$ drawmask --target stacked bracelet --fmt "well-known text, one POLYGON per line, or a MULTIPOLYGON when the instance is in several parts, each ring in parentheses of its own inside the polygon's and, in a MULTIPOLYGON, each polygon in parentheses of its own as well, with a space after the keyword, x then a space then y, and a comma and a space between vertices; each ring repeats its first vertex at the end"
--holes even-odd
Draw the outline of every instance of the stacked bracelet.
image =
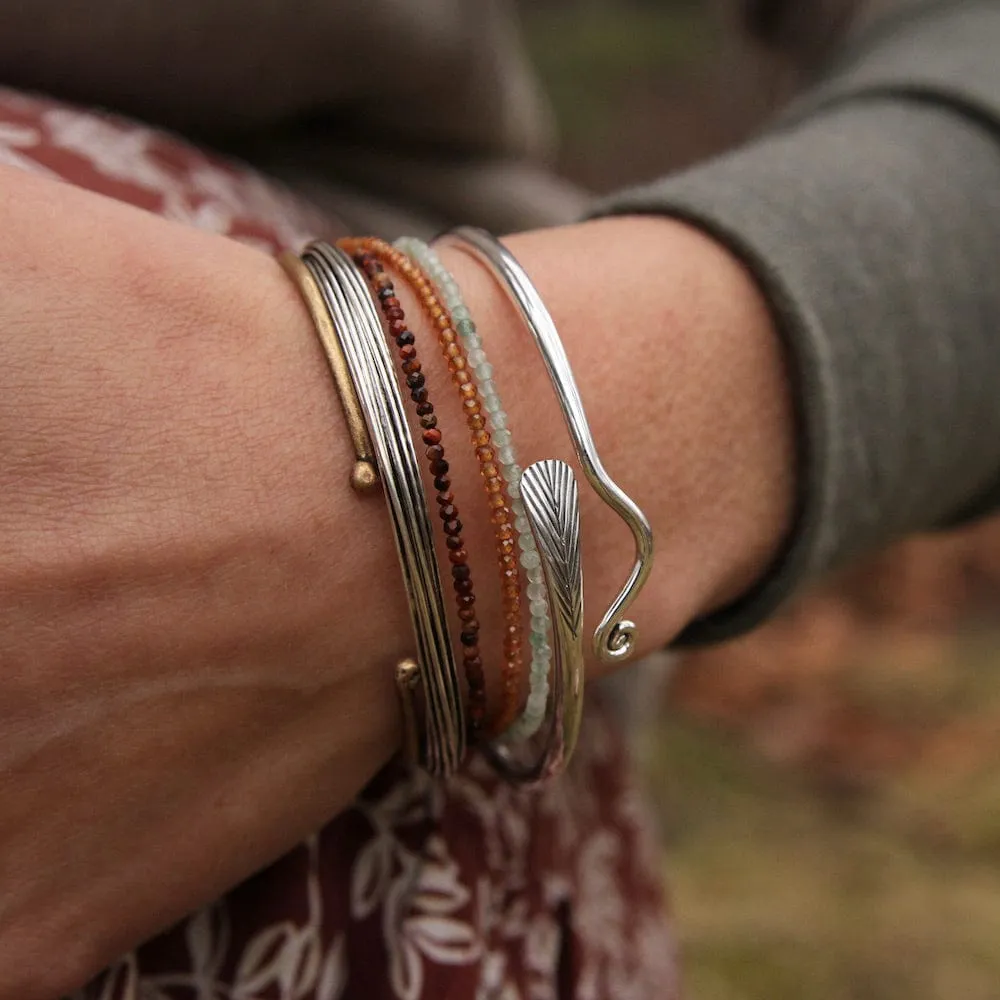
MULTIPOLYGON (((453 382, 457 388, 483 481, 496 543, 504 622, 502 641, 503 665, 503 702, 494 730, 507 729, 519 708, 523 657, 522 591, 519 567, 519 536, 516 524, 518 513, 513 500, 508 498, 511 487, 501 463, 509 445, 491 436, 490 409, 492 394, 482 393, 470 366, 476 356, 468 357, 456 328, 458 323, 425 272, 404 253, 379 240, 346 241, 351 246, 360 245, 400 273, 410 284, 434 327, 453 382)), ((517 469, 518 485, 521 471, 517 469)), ((542 696, 542 714, 545 700, 542 696)), ((481 731, 477 724, 476 735, 481 731)))
MULTIPOLYGON (((350 483, 362 493, 381 485, 389 508, 416 641, 416 658, 399 663, 396 677, 403 715, 404 749, 433 775, 446 776, 462 763, 466 750, 466 730, 504 777, 523 784, 546 780, 564 769, 578 738, 583 702, 583 597, 578 494, 573 472, 564 462, 542 459, 521 470, 489 359, 460 289, 432 249, 417 240, 404 240, 397 249, 376 238, 343 241, 340 248, 314 242, 297 258, 283 260, 301 290, 326 351, 357 455, 350 483), (487 705, 476 595, 438 415, 430 399, 415 336, 407 324, 389 268, 409 284, 432 325, 461 401, 483 480, 496 540, 504 612, 502 705, 494 712, 493 739, 484 741, 487 705), (431 523, 413 437, 403 409, 401 382, 412 400, 442 526, 460 627, 459 643, 468 691, 463 695, 445 609, 431 523), (525 597, 530 611, 532 656, 527 700, 522 709, 522 620, 525 597), (396 343, 401 372, 397 382, 385 335, 396 343)), ((523 270, 501 245, 481 231, 462 229, 446 237, 488 267, 518 309, 542 353, 583 468, 596 491, 631 526, 636 543, 636 563, 626 585, 601 622, 594 641, 603 657, 620 659, 633 651, 634 625, 622 617, 648 575, 653 543, 644 516, 603 470, 593 444, 573 377, 551 318, 523 270)))

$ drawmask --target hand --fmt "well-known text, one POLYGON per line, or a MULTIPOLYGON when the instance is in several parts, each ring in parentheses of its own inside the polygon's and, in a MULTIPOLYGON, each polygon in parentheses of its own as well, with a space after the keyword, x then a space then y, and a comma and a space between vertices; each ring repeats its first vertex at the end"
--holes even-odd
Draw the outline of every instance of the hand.
MULTIPOLYGON (((350 447, 325 361, 295 290, 273 260, 235 243, 188 230, 78 190, 4 170, 0 263, 0 717, 0 999, 45 1000, 77 987, 107 961, 278 856, 344 806, 396 747, 399 732, 390 667, 412 644, 405 601, 382 500, 349 492, 350 447)), ((694 230, 668 221, 624 219, 515 237, 510 244, 536 281, 562 331, 605 464, 651 518, 659 541, 655 571, 635 612, 645 650, 665 642, 691 618, 735 597, 767 567, 788 524, 792 477, 791 422, 780 347, 752 283, 728 255, 694 230)), ((448 255, 489 345, 524 459, 571 451, 538 354, 489 279, 464 257, 448 255)), ((628 532, 585 486, 581 489, 589 618, 595 621, 626 575, 632 558, 628 532)), ((476 518, 477 475, 470 448, 453 463, 457 488, 469 500, 470 552, 480 564, 493 558, 484 517, 476 518)), ((457 427, 442 364, 424 347, 447 425, 457 427)))

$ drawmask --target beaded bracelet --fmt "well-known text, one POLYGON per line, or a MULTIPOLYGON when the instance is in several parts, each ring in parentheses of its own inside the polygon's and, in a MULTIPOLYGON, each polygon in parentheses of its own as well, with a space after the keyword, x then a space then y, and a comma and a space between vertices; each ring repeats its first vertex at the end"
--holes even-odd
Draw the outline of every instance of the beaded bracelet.
POLYGON ((431 247, 417 238, 402 238, 395 245, 416 262, 428 275, 436 287, 467 352, 467 360, 483 401, 483 407, 510 498, 521 563, 528 580, 526 591, 530 608, 532 658, 529 676, 529 695, 522 713, 514 722, 504 714, 498 723, 495 731, 512 741, 523 741, 534 735, 543 722, 549 690, 549 674, 552 657, 549 635, 551 624, 543 570, 535 542, 529 528, 521 492, 522 469, 518 463, 507 415, 494 379, 494 368, 490 363, 475 323, 464 301, 458 284, 431 247))
POLYGON ((366 239, 359 241, 345 241, 349 247, 359 245, 399 272, 410 284, 427 316, 436 328, 439 342, 453 382, 458 390, 483 480, 495 536, 504 619, 503 650, 503 704, 493 730, 507 729, 520 708, 520 689, 523 670, 521 602, 522 592, 518 561, 517 513, 503 493, 509 486, 498 462, 504 449, 491 436, 488 424, 488 399, 481 397, 450 310, 443 304, 430 280, 420 267, 401 251, 380 240, 366 239))
POLYGON ((396 344, 406 385, 420 421, 425 451, 443 526, 457 608, 463 626, 460 636, 463 664, 469 692, 469 728, 472 741, 477 741, 483 730, 486 713, 486 692, 484 668, 479 646, 479 624, 475 614, 476 604, 475 587, 463 535, 463 525, 452 488, 442 431, 439 426, 434 406, 430 400, 413 332, 408 328, 405 315, 395 291, 392 279, 366 241, 342 240, 337 245, 351 256, 354 262, 366 275, 383 314, 387 327, 396 344))
MULTIPOLYGON (((579 503, 573 471, 563 461, 538 460, 520 472, 490 365, 456 284, 441 268, 431 267, 439 288, 408 257, 382 243, 351 243, 354 258, 324 243, 311 244, 302 255, 313 285, 292 267, 328 352, 351 431, 360 470, 372 456, 390 511, 417 643, 417 660, 400 662, 396 677, 403 712, 404 740, 431 774, 448 775, 464 760, 466 735, 462 693, 450 640, 424 487, 376 301, 400 350, 403 379, 415 404, 444 522, 451 562, 462 623, 475 621, 475 598, 436 413, 428 397, 421 363, 383 260, 409 279, 437 330, 453 377, 474 420, 470 424, 486 472, 492 511, 506 509, 514 524, 503 523, 501 555, 510 558, 520 549, 533 607, 533 682, 525 712, 499 739, 483 743, 484 752, 504 778, 526 784, 545 780, 564 769, 579 736, 584 687, 583 610, 579 503), (334 344, 340 345, 340 377, 336 372, 334 344), (527 738, 546 721, 538 742, 527 738), (547 622, 552 640, 547 645, 541 626, 547 622), (505 481, 512 498, 509 507, 503 495, 505 481), (551 656, 551 679, 544 668, 551 656)), ((635 628, 621 614, 648 574, 652 540, 642 514, 606 475, 597 458, 568 364, 551 320, 526 275, 500 244, 480 231, 463 230, 451 238, 493 270, 538 342, 586 474, 599 494, 628 522, 636 539, 637 560, 628 584, 605 616, 597 636, 605 656, 628 655, 635 628)), ((476 628, 463 635, 467 668, 471 666, 469 727, 477 731, 485 718, 484 683, 476 628)), ((505 578, 505 595, 520 600, 516 558, 513 577, 505 578)))

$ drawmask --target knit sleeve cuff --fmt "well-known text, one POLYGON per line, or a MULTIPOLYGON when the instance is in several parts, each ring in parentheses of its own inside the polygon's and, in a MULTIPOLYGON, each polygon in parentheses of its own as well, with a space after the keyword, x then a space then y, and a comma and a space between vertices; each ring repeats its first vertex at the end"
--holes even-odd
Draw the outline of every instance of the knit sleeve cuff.
MULTIPOLYGON (((746 148, 656 184, 616 195, 595 207, 593 215, 658 213, 692 223, 723 243, 749 269, 770 305, 776 328, 787 347, 794 384, 800 444, 798 516, 784 550, 766 577, 737 603, 690 625, 679 638, 681 646, 721 641, 745 632, 766 618, 802 581, 892 537, 945 522, 1000 478, 1000 408, 998 401, 1000 288, 995 272, 1000 255, 1000 150, 991 131, 953 109, 953 93, 941 101, 887 96, 888 62, 879 73, 860 64, 853 69, 854 88, 831 81, 824 98, 814 97, 809 113, 746 148), (868 79, 880 79, 874 95, 866 91, 868 79)), ((993 91, 984 93, 975 114, 1000 119, 1000 68, 993 91)), ((995 39, 1000 38, 1000 20, 993 26, 990 11, 980 10, 995 39)))

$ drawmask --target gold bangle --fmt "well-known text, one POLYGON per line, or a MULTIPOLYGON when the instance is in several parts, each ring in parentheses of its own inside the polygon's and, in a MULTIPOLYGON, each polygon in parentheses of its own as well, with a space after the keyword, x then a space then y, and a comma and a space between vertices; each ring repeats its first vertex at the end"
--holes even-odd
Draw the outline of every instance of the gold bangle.
POLYGON ((295 284, 307 307, 326 355, 340 399, 356 458, 350 478, 351 487, 358 493, 369 493, 378 487, 379 481, 372 444, 336 331, 323 302, 322 296, 309 270, 295 253, 286 251, 279 255, 278 260, 295 284))

